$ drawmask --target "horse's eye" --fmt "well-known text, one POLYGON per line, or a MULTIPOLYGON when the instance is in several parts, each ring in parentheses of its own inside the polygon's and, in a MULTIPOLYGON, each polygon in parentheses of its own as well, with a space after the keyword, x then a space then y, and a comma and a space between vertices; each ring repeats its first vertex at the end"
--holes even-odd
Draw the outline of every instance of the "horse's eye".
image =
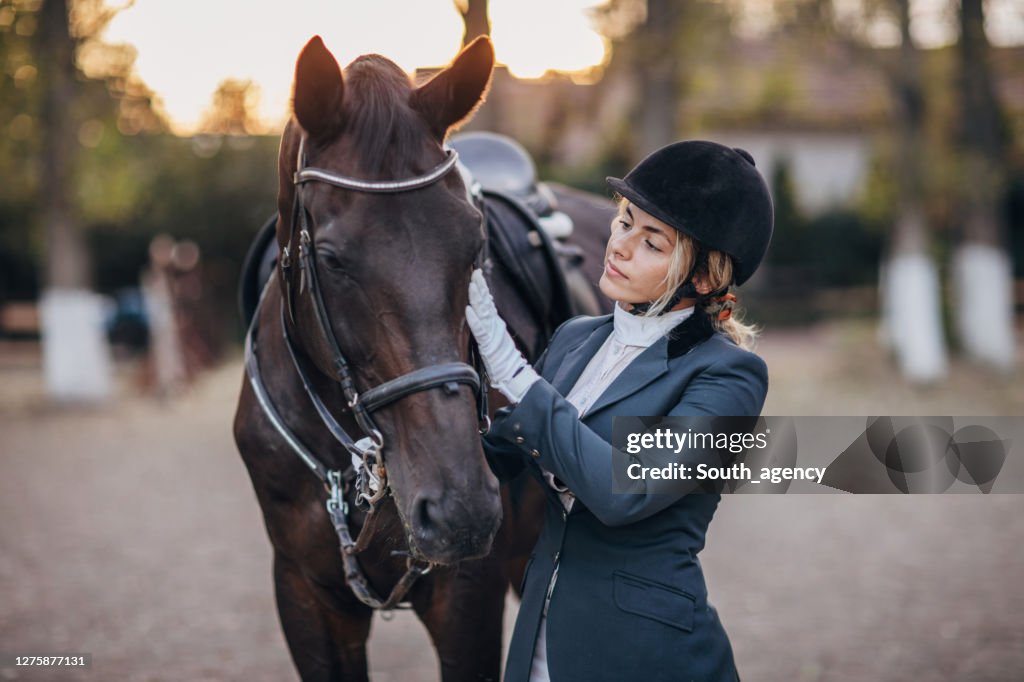
POLYGON ((334 252, 323 249, 318 249, 317 253, 318 259, 326 268, 335 271, 343 272, 345 268, 341 260, 334 252))

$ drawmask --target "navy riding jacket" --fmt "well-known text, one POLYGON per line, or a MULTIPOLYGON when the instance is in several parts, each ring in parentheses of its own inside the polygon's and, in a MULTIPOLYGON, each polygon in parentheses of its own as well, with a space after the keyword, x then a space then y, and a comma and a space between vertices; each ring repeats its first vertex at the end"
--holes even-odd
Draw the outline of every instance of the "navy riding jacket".
POLYGON ((620 682, 624 680, 717 682, 738 680, 729 638, 708 598, 698 554, 704 546, 706 531, 721 497, 717 494, 612 494, 612 417, 617 416, 759 416, 768 388, 767 366, 759 356, 738 347, 698 312, 647 348, 622 371, 581 420, 575 407, 564 398, 613 329, 612 316, 574 318, 559 327, 535 368, 543 378, 532 386, 519 404, 500 410, 484 442, 487 459, 499 479, 508 480, 526 467, 542 481, 539 465, 558 476, 577 497, 568 514, 553 490, 544 484, 548 497, 544 526, 525 573, 522 600, 506 662, 505 682, 527 682, 546 594, 556 563, 560 569, 547 613, 547 664, 553 682, 620 682))

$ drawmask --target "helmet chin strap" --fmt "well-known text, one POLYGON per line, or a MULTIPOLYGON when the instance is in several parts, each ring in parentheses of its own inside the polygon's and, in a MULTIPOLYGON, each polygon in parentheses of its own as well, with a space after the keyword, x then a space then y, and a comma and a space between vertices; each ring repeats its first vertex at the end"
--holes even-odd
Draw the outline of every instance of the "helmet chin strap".
MULTIPOLYGON (((657 315, 661 316, 672 310, 683 298, 695 298, 699 295, 694 286, 692 281, 688 281, 679 287, 663 308, 657 315)), ((629 311, 631 314, 639 316, 645 314, 653 304, 653 300, 649 302, 631 303, 632 307, 629 311)))
MULTIPOLYGON (((702 298, 697 290, 692 280, 700 267, 706 259, 706 253, 702 245, 697 244, 697 253, 689 272, 675 292, 658 314, 660 316, 670 312, 683 298, 702 298)), ((632 307, 629 312, 637 316, 645 314, 650 308, 654 301, 631 303, 632 307)), ((722 292, 714 292, 718 295, 722 292)))

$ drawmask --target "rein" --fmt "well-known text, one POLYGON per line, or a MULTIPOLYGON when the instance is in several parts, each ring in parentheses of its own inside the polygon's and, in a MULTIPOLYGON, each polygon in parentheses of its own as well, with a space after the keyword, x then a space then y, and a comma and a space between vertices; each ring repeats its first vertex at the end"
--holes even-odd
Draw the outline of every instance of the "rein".
MULTIPOLYGON (((326 508, 339 540, 347 584, 362 604, 385 611, 409 606, 401 602, 417 579, 430 571, 434 564, 416 559, 411 552, 396 551, 391 554, 407 556, 405 573, 385 599, 372 589, 355 556, 367 548, 372 538, 382 500, 392 494, 384 458, 385 440, 373 420, 372 413, 416 392, 440 388, 450 395, 458 394, 460 383, 471 387, 476 397, 482 434, 489 424, 483 368, 475 346, 470 346, 474 366, 461 362, 449 362, 420 368, 360 393, 356 389, 349 363, 341 351, 328 316, 316 273, 314 244, 300 190, 304 183, 320 182, 346 190, 374 193, 402 193, 432 185, 457 166, 457 151, 447 149, 445 160, 423 175, 397 181, 370 181, 339 175, 325 169, 305 166, 305 137, 300 142, 293 182, 295 186, 291 233, 279 261, 284 290, 280 316, 284 343, 305 391, 327 431, 349 454, 352 462, 343 470, 329 468, 294 434, 277 411, 262 380, 257 357, 257 322, 266 287, 261 297, 246 337, 245 354, 246 371, 258 403, 277 433, 323 483, 328 492, 326 508), (289 273, 294 266, 293 255, 297 250, 299 270, 298 296, 309 291, 320 336, 325 340, 332 356, 332 379, 340 385, 346 405, 364 435, 355 439, 336 419, 317 393, 300 357, 288 323, 295 324, 293 295, 289 273), (346 495, 354 489, 356 506, 367 514, 361 531, 354 540, 349 529, 349 506, 346 495)), ((475 266, 487 251, 483 248, 475 266)))

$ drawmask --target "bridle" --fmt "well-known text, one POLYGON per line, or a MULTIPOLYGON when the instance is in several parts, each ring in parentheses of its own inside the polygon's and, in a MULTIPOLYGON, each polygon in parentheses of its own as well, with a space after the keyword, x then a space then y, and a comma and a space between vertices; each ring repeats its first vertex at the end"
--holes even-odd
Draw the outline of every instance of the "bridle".
MULTIPOLYGON (((355 556, 369 546, 381 500, 391 494, 384 457, 385 441, 371 413, 414 393, 439 388, 451 395, 458 393, 460 383, 470 386, 475 393, 482 434, 489 428, 486 397, 487 389, 479 354, 471 347, 475 367, 464 362, 449 362, 420 368, 360 393, 356 389, 350 365, 341 350, 329 319, 317 275, 314 244, 301 191, 303 184, 317 182, 352 191, 390 194, 412 191, 432 185, 456 167, 458 156, 454 149, 445 149, 446 159, 426 173, 408 179, 389 181, 368 181, 336 174, 326 169, 306 166, 303 136, 297 153, 291 231, 279 258, 280 276, 285 286, 280 316, 285 345, 306 393, 328 432, 350 454, 351 464, 343 471, 326 467, 288 427, 273 404, 261 378, 255 350, 258 314, 254 315, 246 340, 246 370, 257 401, 276 431, 323 483, 329 492, 326 507, 341 545, 346 580, 356 596, 367 606, 388 611, 398 606, 417 578, 429 572, 433 565, 416 559, 411 552, 393 552, 407 557, 407 570, 386 599, 378 596, 369 584, 355 556), (349 434, 324 404, 300 358, 288 324, 295 325, 293 294, 290 275, 296 253, 300 270, 297 297, 309 292, 319 332, 331 354, 331 378, 339 384, 347 407, 364 435, 358 439, 349 434), (349 532, 347 492, 355 490, 355 504, 367 514, 356 541, 349 532)), ((478 266, 487 250, 483 247, 474 266, 478 266)))

